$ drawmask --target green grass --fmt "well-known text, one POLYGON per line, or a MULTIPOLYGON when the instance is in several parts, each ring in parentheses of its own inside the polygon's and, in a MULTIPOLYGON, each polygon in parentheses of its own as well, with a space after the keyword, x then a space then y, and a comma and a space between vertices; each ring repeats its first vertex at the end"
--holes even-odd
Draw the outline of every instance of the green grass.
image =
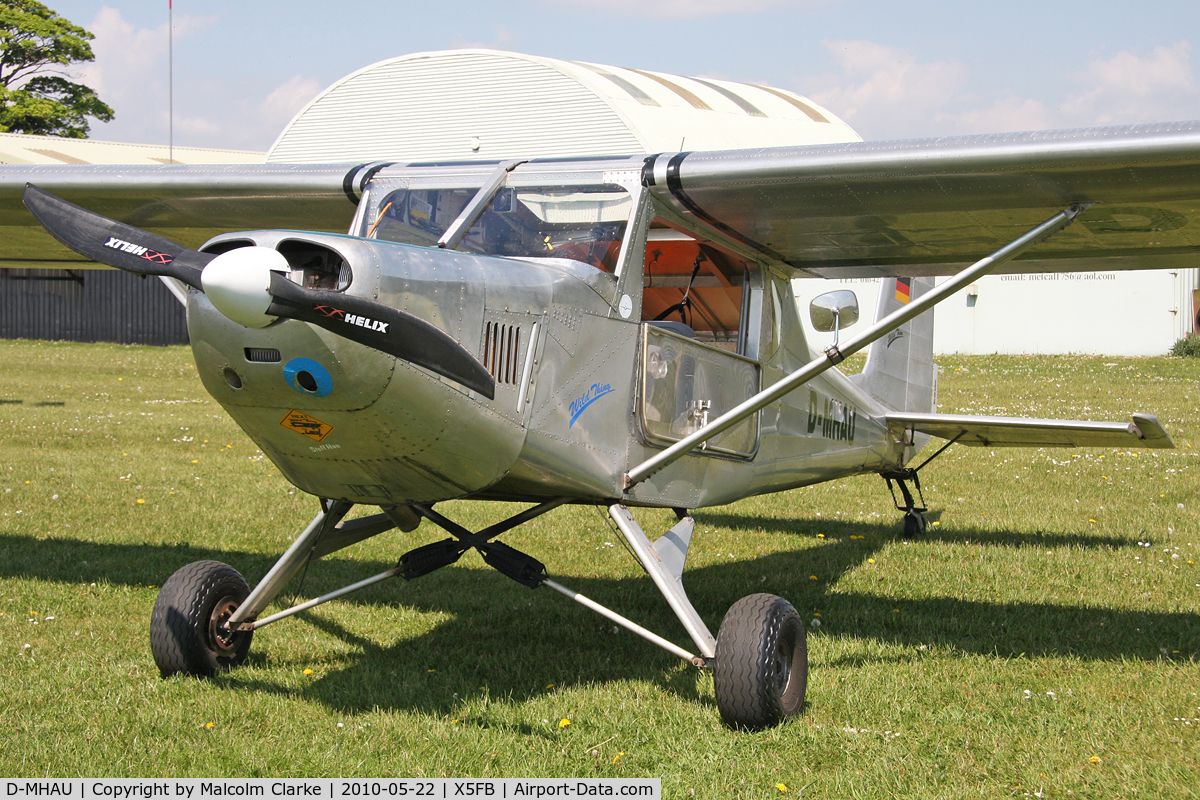
MULTIPOLYGON (((546 589, 529 591, 487 568, 473 552, 456 565, 410 583, 388 582, 259 631, 247 665, 215 680, 160 679, 149 652, 147 626, 158 585, 185 563, 206 557, 226 561, 255 582, 316 511, 313 499, 294 491, 201 389, 187 349, 3 341, 0 348, 0 776, 661 776, 664 797, 1200 797, 1200 406, 1200 376, 1191 360, 1074 357, 943 357, 941 409, 956 412, 1121 420, 1139 409, 1161 415, 1177 450, 993 450, 955 446, 922 473, 933 524, 921 540, 906 543, 882 480, 853 479, 700 511, 685 583, 697 608, 714 629, 730 603, 753 591, 780 593, 821 626, 810 630, 811 679, 806 713, 775 730, 745 735, 720 726, 710 678, 546 589)), ((682 629, 595 508, 562 508, 504 537, 539 558, 560 581, 687 645, 682 629)), ((388 533, 317 562, 287 593, 310 597, 386 569, 409 547, 444 537, 426 524, 413 534, 388 533)), ((438 509, 476 529, 507 514, 509 508, 449 502, 438 509)), ((638 513, 648 531, 666 529, 670 513, 638 513)))

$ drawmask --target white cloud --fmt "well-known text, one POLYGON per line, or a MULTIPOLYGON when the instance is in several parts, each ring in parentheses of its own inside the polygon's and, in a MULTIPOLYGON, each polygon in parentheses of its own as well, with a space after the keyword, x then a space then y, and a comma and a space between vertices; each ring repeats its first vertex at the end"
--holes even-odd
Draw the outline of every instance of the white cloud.
POLYGON ((908 51, 862 40, 824 42, 837 71, 803 80, 799 90, 836 113, 868 139, 884 139, 1119 124, 1200 118, 1200 89, 1190 63, 1190 44, 1185 41, 1157 47, 1146 57, 1124 50, 1109 58, 1093 57, 1085 69, 1070 77, 1080 89, 1054 102, 1010 94, 1000 98, 980 97, 971 91, 971 77, 964 65, 953 59, 921 61, 908 51))
POLYGON ((862 40, 824 41, 832 59, 841 69, 840 73, 819 76, 808 81, 804 92, 814 100, 830 109, 868 138, 897 138, 907 136, 930 135, 930 122, 943 114, 945 109, 956 102, 967 81, 968 72, 962 64, 952 59, 921 63, 906 51, 862 40))
POLYGON ((953 114, 949 113, 940 114, 937 118, 946 122, 946 129, 941 133, 988 133, 1041 130, 1063 126, 1061 120, 1055 117, 1042 103, 1035 100, 1009 97, 997 101, 987 108, 963 110, 953 114))
MULTIPOLYGON (((169 39, 167 22, 155 28, 137 28, 123 18, 119 10, 104 6, 88 27, 95 37, 92 43, 95 60, 75 70, 78 80, 95 90, 98 96, 115 110, 114 123, 92 125, 92 135, 99 138, 146 142, 165 142, 168 137, 169 113, 169 39)), ((176 42, 213 24, 216 18, 181 14, 174 17, 174 37, 176 42)), ((181 131, 193 126, 186 119, 181 129, 178 116, 175 124, 181 131)))
POLYGON ((202 117, 187 117, 177 115, 174 120, 174 129, 176 137, 181 136, 190 141, 206 138, 220 137, 225 131, 220 124, 202 117))
POLYGON ((89 27, 95 37, 92 44, 95 60, 79 68, 77 73, 80 81, 93 89, 101 99, 114 109, 116 120, 112 123, 92 126, 92 136, 140 141, 166 140, 168 96, 165 64, 167 56, 167 24, 155 29, 135 29, 133 25, 125 21, 118 10, 104 6, 89 27))
POLYGON ((135 30, 132 24, 125 21, 118 10, 104 6, 89 27, 95 37, 92 47, 96 60, 81 67, 78 72, 80 79, 104 98, 123 91, 133 78, 145 79, 154 72, 155 63, 167 55, 166 23, 157 29, 135 30))
POLYGON ((254 87, 230 87, 217 83, 204 86, 199 104, 204 114, 186 120, 176 119, 176 134, 183 133, 191 137, 187 143, 195 146, 266 151, 294 116, 326 86, 314 78, 297 75, 264 92, 254 87))
MULTIPOLYGON (((171 122, 168 73, 168 32, 166 23, 154 28, 138 28, 124 19, 119 11, 105 6, 88 28, 94 33, 93 50, 97 59, 75 71, 78 79, 95 90, 116 112, 113 123, 93 123, 91 136, 108 140, 164 144, 168 142, 171 122)), ((249 83, 232 86, 209 77, 183 81, 177 69, 174 91, 174 140, 176 145, 238 149, 267 150, 289 120, 325 86, 314 78, 297 74, 276 86, 249 83)), ((175 14, 174 33, 175 44, 217 23, 218 18, 175 14)))
POLYGON ((1062 115, 1074 124, 1126 124, 1140 122, 1192 119, 1200 116, 1200 91, 1190 63, 1190 44, 1185 40, 1172 45, 1156 47, 1149 56, 1143 57, 1129 51, 1122 51, 1108 59, 1093 57, 1084 71, 1074 76, 1075 81, 1087 85, 1083 92, 1066 97, 1061 107, 1062 115))
POLYGON ((279 133, 286 124, 325 87, 314 78, 297 75, 289 79, 270 93, 261 105, 261 118, 263 123, 273 127, 275 133, 279 133))

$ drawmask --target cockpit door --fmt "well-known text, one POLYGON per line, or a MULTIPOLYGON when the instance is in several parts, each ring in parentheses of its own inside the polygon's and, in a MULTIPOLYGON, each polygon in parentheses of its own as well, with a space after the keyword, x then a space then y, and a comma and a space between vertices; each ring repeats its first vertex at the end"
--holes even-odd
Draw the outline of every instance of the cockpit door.
MULTIPOLYGON (((652 443, 668 445, 680 440, 757 393, 760 385, 760 370, 757 362, 716 347, 706 345, 652 322, 642 324, 641 383, 639 416, 644 437, 652 443)), ((751 458, 757 449, 759 429, 758 413, 705 443, 700 452, 751 458)))

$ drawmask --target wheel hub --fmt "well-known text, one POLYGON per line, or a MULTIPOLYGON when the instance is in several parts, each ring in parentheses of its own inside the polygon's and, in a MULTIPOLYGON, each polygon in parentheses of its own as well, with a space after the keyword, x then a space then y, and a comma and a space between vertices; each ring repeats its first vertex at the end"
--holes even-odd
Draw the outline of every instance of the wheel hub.
POLYGON ((217 653, 223 655, 231 654, 235 650, 237 632, 230 629, 228 621, 239 605, 239 601, 231 595, 223 598, 216 603, 210 616, 208 629, 210 642, 217 653))
POLYGON ((794 642, 790 641, 788 637, 781 637, 777 643, 772 658, 772 670, 777 690, 782 696, 790 681, 794 642))

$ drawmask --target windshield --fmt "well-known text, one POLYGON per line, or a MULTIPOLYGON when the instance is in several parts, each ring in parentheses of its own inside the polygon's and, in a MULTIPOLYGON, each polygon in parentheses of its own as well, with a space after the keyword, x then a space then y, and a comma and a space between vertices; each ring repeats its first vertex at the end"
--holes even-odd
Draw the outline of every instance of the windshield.
MULTIPOLYGON (((609 272, 614 270, 632 207, 632 199, 627 189, 614 185, 561 187, 510 187, 501 189, 455 248, 466 252, 513 257, 564 258, 582 262, 609 272)), ((385 198, 366 236, 393 241, 432 246, 460 212, 475 191, 464 190, 397 190, 385 198)))
POLYGON ((398 190, 390 193, 384 198, 375 217, 367 229, 366 237, 415 245, 435 246, 439 238, 460 213, 476 192, 476 188, 458 188, 460 189, 398 190))

